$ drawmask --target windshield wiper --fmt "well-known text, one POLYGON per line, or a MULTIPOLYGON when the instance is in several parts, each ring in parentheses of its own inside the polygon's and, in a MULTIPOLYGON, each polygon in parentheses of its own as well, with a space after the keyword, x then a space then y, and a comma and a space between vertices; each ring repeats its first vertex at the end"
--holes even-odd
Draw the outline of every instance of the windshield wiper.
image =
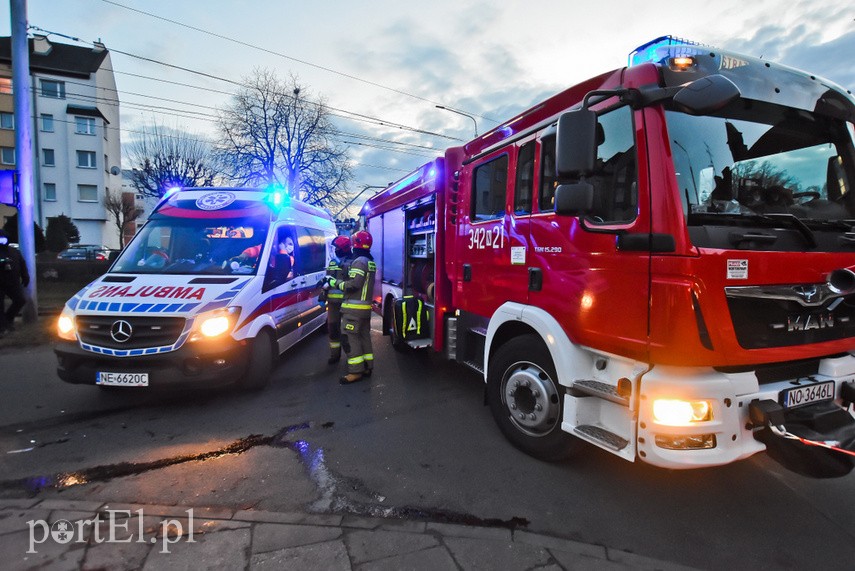
MULTIPOLYGON (((805 223, 793 214, 785 213, 747 214, 699 212, 689 214, 689 223, 699 221, 726 224, 733 224, 743 226, 753 223, 767 227, 776 224, 780 221, 786 221, 790 227, 798 231, 810 248, 816 248, 817 244, 814 233, 805 223)), ((768 237, 748 234, 747 237, 733 236, 737 243, 750 240, 768 243, 768 237)))
POLYGON ((804 237, 807 244, 810 248, 816 248, 817 244, 814 233, 803 221, 793 214, 785 213, 766 213, 768 214, 759 215, 762 217, 787 221, 804 237))

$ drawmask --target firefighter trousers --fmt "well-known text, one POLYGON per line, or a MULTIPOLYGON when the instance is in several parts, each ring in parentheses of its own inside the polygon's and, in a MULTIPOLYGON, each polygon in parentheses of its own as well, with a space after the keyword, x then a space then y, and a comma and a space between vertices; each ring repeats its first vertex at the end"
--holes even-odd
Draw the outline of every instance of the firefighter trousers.
POLYGON ((346 313, 342 315, 341 340, 342 347, 347 357, 347 371, 351 374, 360 374, 372 371, 374 358, 370 334, 370 313, 365 317, 357 317, 346 313))
POLYGON ((342 316, 340 303, 332 303, 327 301, 327 332, 328 336, 331 360, 336 360, 340 359, 341 353, 341 326, 342 316))

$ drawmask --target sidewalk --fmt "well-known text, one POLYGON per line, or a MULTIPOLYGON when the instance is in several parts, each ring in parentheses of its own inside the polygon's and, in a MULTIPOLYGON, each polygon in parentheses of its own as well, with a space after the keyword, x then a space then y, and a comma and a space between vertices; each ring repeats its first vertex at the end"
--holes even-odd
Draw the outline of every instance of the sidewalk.
POLYGON ((428 522, 343 516, 177 506, 101 504, 87 501, 42 500, 37 499, 0 499, 0 560, 5 570, 42 569, 176 570, 209 568, 214 569, 380 570, 535 569, 553 570, 688 569, 615 549, 521 531, 428 522))

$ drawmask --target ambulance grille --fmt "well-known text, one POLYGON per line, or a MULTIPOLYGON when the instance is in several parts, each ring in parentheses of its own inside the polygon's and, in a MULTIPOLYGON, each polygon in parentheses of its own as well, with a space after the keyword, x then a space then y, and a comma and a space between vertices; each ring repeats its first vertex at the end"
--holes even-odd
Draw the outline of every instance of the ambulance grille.
MULTIPOLYGON (((182 317, 114 316, 93 315, 76 316, 79 335, 83 343, 100 347, 118 349, 133 349, 170 346, 175 343, 183 331, 186 319, 182 317), (110 332, 118 321, 123 321, 130 325, 130 336, 126 342, 118 342, 110 332)), ((124 338, 120 334, 117 338, 124 338)), ((126 332, 128 328, 122 328, 126 332)))

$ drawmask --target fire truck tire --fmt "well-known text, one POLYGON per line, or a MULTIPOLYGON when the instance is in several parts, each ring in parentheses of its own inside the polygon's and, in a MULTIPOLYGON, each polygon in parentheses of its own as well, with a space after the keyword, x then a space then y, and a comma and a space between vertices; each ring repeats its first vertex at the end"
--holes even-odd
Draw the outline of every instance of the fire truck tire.
POLYGON ((579 441, 561 429, 563 410, 563 388, 558 384, 554 365, 548 350, 537 335, 525 335, 510 340, 498 348, 490 360, 487 384, 488 400, 493 416, 506 438, 519 449, 536 458, 547 461, 557 461, 567 457, 579 441))
POLYGON ((250 354, 250 361, 246 372, 240 383, 243 389, 252 390, 260 390, 268 386, 273 367, 273 361, 274 353, 272 336, 265 330, 261 330, 252 342, 250 354))

